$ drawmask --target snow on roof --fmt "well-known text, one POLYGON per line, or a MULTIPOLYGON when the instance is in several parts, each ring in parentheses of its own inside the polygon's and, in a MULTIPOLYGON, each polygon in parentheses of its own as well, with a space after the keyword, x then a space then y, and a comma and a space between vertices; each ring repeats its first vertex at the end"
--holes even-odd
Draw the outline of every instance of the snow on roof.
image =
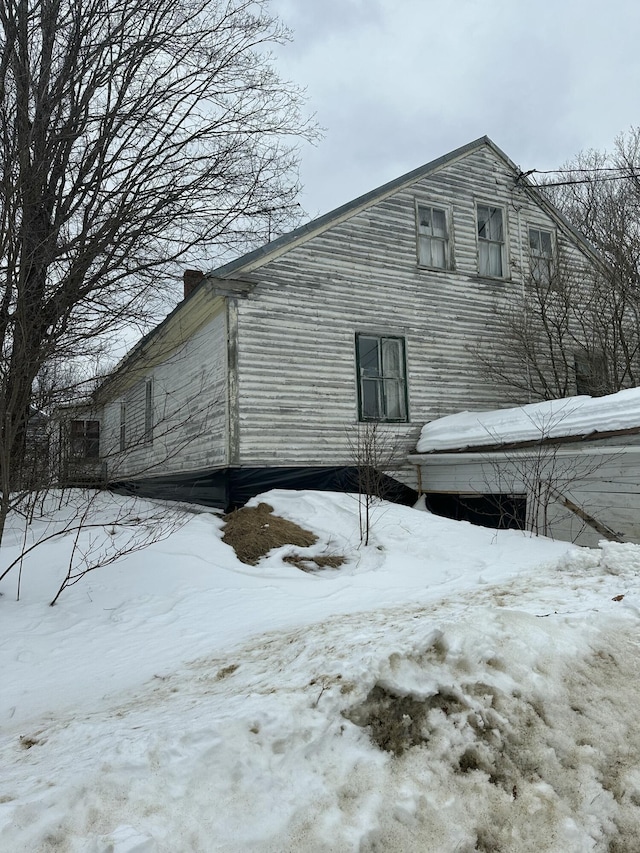
POLYGON ((473 412, 467 411, 441 418, 426 424, 423 428, 417 446, 418 453, 516 443, 551 438, 574 436, 584 436, 597 433, 636 428, 640 428, 640 388, 633 388, 602 397, 580 396, 536 403, 500 410, 473 412))

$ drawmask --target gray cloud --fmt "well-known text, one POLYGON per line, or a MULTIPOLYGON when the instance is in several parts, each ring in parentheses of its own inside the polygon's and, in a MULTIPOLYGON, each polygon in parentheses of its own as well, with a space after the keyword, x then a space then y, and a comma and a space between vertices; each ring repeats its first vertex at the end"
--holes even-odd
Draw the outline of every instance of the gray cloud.
POLYGON ((557 167, 583 148, 607 148, 619 132, 640 121, 636 95, 640 87, 640 58, 636 47, 640 33, 640 5, 630 0, 611 0, 606 4, 586 0, 540 0, 536 5, 509 0, 452 0, 448 3, 415 0, 272 0, 272 8, 294 31, 294 43, 278 53, 283 74, 307 87, 310 107, 328 133, 316 149, 304 148, 302 164, 303 204, 310 214, 323 212, 486 132, 524 169, 557 167))

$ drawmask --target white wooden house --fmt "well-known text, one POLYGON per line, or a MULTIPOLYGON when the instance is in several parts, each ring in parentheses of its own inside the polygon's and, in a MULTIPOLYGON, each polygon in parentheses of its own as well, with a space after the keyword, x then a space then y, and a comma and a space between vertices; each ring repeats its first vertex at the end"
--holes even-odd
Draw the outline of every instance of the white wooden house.
POLYGON ((345 488, 359 428, 374 421, 395 449, 395 479, 412 490, 417 489, 416 468, 407 461, 424 422, 467 408, 486 409, 508 405, 514 398, 481 370, 473 349, 499 333, 495 307, 521 293, 526 278, 553 264, 558 251, 578 265, 597 265, 595 254, 494 143, 485 136, 419 168, 206 275, 187 273, 185 299, 159 326, 139 342, 94 396, 102 412, 101 456, 110 482, 124 482, 143 493, 188 498, 222 506, 241 503, 250 495, 271 486, 345 488))
POLYGON ((423 428, 416 452, 409 460, 417 466, 419 487, 432 511, 492 526, 516 527, 593 547, 602 539, 640 542, 640 387, 597 398, 581 396, 486 412, 461 412, 429 423, 423 428))

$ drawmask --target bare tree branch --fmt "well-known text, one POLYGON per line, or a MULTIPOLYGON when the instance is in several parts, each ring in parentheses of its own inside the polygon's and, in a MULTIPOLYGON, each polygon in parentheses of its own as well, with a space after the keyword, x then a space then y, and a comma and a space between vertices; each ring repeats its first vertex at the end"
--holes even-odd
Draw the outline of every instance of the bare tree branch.
POLYGON ((188 259, 196 248, 201 256, 263 236, 297 215, 296 141, 315 137, 315 128, 300 115, 301 91, 277 77, 267 48, 287 38, 287 33, 267 11, 265 0, 45 0, 0 0, 0 492, 0 533, 23 456, 34 383, 47 362, 93 353, 107 331, 142 319, 163 290, 161 273, 171 264, 188 259))

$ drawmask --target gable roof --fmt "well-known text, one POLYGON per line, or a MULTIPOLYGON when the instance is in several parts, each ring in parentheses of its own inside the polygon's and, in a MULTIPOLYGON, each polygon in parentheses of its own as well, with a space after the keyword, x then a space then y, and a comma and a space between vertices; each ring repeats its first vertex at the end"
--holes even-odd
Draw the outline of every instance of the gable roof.
POLYGON ((240 272, 247 273, 262 266, 297 245, 301 244, 409 185, 476 150, 487 147, 513 172, 522 185, 557 223, 567 231, 598 264, 603 264, 602 259, 586 239, 527 179, 521 170, 489 137, 485 135, 380 186, 349 202, 238 258, 211 271, 208 275, 224 278, 240 272))
POLYGON ((204 302, 230 296, 246 296, 256 284, 241 278, 242 274, 249 273, 298 245, 303 243, 407 186, 451 163, 485 146, 514 173, 516 179, 545 211, 566 231, 572 234, 574 239, 597 264, 603 266, 603 261, 586 239, 527 179, 520 169, 489 137, 485 135, 384 184, 345 204, 242 256, 207 273, 186 298, 158 325, 149 332, 129 351, 109 377, 103 381, 94 394, 96 398, 117 384, 113 380, 142 357, 146 357, 149 346, 160 349, 160 339, 177 331, 176 342, 183 340, 188 332, 183 326, 183 321, 193 315, 199 326, 206 313, 204 302))

